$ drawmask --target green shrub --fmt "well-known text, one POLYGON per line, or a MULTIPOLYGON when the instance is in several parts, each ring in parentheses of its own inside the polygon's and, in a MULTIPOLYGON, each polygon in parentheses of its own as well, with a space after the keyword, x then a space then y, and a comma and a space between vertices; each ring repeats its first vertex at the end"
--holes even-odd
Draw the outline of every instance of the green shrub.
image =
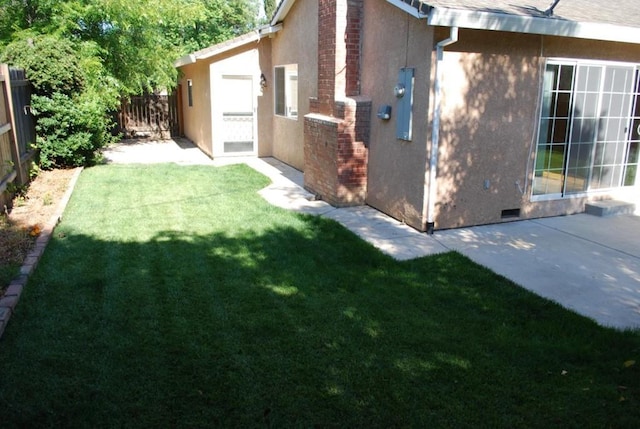
POLYGON ((50 97, 36 95, 32 96, 32 111, 37 118, 36 131, 37 136, 36 145, 40 153, 40 167, 46 169, 61 167, 89 165, 93 164, 96 159, 96 151, 112 140, 108 132, 109 122, 99 105, 93 104, 80 97, 71 98, 65 94, 55 93, 50 97))
POLYGON ((77 50, 70 41, 49 35, 25 35, 23 39, 10 43, 5 49, 2 61, 23 68, 27 71, 29 80, 33 86, 37 94, 50 96, 57 92, 68 94, 80 93, 84 86, 85 77, 77 54, 77 50))
POLYGON ((26 70, 28 78, 34 87, 31 103, 33 113, 36 119, 36 146, 39 151, 39 166, 44 169, 90 165, 96 161, 97 151, 116 139, 108 132, 114 127, 108 112, 116 105, 117 91, 109 91, 102 87, 106 81, 101 80, 101 70, 95 70, 101 62, 93 60, 92 50, 83 45, 75 46, 71 41, 48 35, 27 36, 8 45, 3 54, 3 60, 26 70))

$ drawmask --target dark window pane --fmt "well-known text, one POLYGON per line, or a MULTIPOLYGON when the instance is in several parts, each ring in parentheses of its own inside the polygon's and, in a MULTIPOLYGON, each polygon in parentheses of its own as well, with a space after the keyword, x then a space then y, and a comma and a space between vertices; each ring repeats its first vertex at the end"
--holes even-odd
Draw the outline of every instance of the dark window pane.
POLYGON ((549 167, 552 169, 562 169, 564 164, 564 158, 566 146, 562 145, 553 145, 551 148, 549 167))
POLYGON ((597 143, 596 145, 596 149, 594 157, 594 165, 602 165, 604 161, 603 162, 605 150, 605 144, 603 143, 597 143))
POLYGON ((633 142, 629 144, 629 146, 627 159, 627 163, 631 164, 636 163, 638 163, 639 147, 639 146, 638 142, 633 142))
POLYGON ((594 167, 592 171, 591 179, 590 188, 594 189, 598 189, 601 188, 600 182, 600 178, 602 171, 602 167, 594 167))
POLYGON ((634 186, 636 181, 637 173, 638 168, 637 165, 630 165, 632 166, 627 166, 625 173, 624 184, 622 185, 627 186, 634 186))
POLYGON ((557 98, 557 102, 556 117, 569 117, 570 111, 571 93, 558 93, 557 98))
POLYGON ((275 111, 276 115, 285 115, 285 67, 275 67, 275 111))
POLYGON ((568 120, 564 119, 558 119, 554 121, 553 140, 554 143, 562 143, 567 142, 568 120))
POLYGON ((633 121, 631 133, 631 139, 634 140, 640 140, 640 118, 637 118, 633 120, 633 121))
POLYGON ((558 89, 561 90, 570 91, 573 86, 573 74, 574 66, 562 65, 560 71, 560 76, 558 89))

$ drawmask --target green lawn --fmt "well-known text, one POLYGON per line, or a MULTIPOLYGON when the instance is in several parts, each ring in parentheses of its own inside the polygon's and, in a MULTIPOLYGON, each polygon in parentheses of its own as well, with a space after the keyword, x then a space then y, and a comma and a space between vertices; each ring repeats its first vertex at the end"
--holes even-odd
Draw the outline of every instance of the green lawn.
POLYGON ((400 263, 384 255, 333 221, 294 214, 268 205, 255 192, 269 182, 262 176, 246 167, 110 166, 94 167, 83 171, 67 210, 0 343, 0 427, 237 428, 413 427, 417 428, 504 427, 636 428, 640 420, 640 332, 620 332, 602 327, 535 296, 454 252, 400 263))

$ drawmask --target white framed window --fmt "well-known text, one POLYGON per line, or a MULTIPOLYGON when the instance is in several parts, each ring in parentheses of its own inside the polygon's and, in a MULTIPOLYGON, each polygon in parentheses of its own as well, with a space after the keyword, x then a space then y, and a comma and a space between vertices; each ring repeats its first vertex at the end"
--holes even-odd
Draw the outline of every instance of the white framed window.
POLYGON ((640 65, 621 63, 555 59, 547 61, 543 78, 542 104, 539 123, 532 195, 532 199, 564 198, 592 192, 637 185, 640 136, 640 65))
POLYGON ((275 115, 297 119, 298 115, 298 75, 297 64, 291 64, 293 65, 276 66, 274 70, 275 82, 275 115))

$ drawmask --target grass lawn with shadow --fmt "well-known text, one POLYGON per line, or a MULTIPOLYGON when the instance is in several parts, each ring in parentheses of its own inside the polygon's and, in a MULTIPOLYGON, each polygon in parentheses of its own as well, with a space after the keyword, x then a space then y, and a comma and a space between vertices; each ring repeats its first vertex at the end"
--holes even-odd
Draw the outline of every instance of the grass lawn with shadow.
POLYGON ((0 342, 0 427, 239 427, 520 427, 636 427, 640 419, 640 332, 610 330, 534 295, 455 252, 402 262, 391 259, 332 220, 292 213, 269 205, 256 194, 269 180, 244 165, 222 167, 162 165, 108 165, 84 170, 65 213, 0 342))

